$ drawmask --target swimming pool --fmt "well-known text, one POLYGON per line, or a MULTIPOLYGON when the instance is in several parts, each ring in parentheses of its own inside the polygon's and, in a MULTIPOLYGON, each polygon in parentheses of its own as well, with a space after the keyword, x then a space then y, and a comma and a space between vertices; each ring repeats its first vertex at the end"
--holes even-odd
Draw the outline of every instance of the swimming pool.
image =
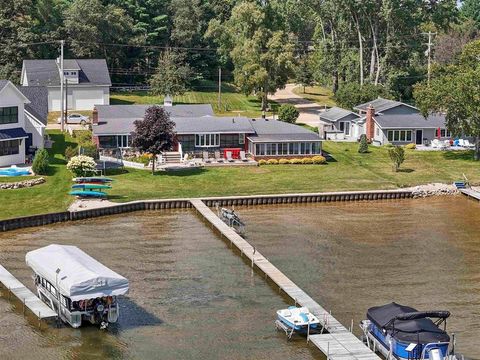
POLYGON ((12 176, 10 177, 19 176, 24 176, 31 175, 30 169, 28 168, 23 168, 11 167, 9 168, 0 168, 0 176, 12 176))

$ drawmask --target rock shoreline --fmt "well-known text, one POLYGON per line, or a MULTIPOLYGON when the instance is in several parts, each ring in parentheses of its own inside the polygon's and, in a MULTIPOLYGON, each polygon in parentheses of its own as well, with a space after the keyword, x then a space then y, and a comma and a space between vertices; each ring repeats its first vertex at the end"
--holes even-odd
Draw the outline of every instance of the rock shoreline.
POLYGON ((446 196, 457 195, 460 193, 457 188, 453 185, 444 184, 440 183, 432 183, 434 184, 421 185, 410 188, 413 194, 413 198, 422 198, 436 196, 446 196))
POLYGON ((28 188, 45 183, 46 181, 44 177, 34 179, 21 181, 20 182, 6 183, 0 183, 0 190, 17 189, 24 188, 28 188))

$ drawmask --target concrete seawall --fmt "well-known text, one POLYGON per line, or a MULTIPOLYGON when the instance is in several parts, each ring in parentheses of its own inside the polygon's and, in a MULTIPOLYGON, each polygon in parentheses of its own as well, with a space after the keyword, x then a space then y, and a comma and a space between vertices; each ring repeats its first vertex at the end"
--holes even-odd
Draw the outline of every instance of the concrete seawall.
MULTIPOLYGON (((24 228, 40 226, 61 222, 73 221, 137 211, 147 211, 169 209, 181 209, 192 208, 191 199, 161 199, 159 200, 153 200, 135 201, 122 204, 114 204, 108 203, 103 207, 69 212, 69 211, 54 213, 50 213, 10 219, 0 221, 0 232, 24 228)), ((386 190, 382 191, 340 192, 301 194, 286 194, 220 197, 210 197, 200 198, 206 205, 212 207, 218 204, 221 206, 244 206, 309 203, 332 202, 400 199, 413 198, 413 194, 411 190, 386 190)))

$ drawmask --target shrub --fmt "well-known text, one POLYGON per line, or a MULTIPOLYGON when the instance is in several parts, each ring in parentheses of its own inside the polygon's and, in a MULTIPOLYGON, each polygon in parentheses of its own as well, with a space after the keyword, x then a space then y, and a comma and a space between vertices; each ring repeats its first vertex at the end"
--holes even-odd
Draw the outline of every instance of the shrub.
POLYGON ((46 175, 48 171, 49 165, 49 155, 47 150, 45 149, 41 149, 36 152, 35 157, 33 161, 32 168, 33 172, 38 175, 46 175))
POLYGON ((362 134, 360 138, 360 143, 359 147, 358 152, 363 154, 364 153, 368 153, 368 143, 367 138, 365 134, 362 134))
POLYGON ((302 159, 296 158, 292 159, 290 161, 291 164, 302 164, 302 159))
POLYGON ((268 165, 277 165, 279 164, 278 160, 274 159, 269 159, 267 162, 268 165))
POLYGON ((84 130, 77 130, 73 131, 73 136, 76 140, 77 138, 77 142, 82 145, 88 143, 92 143, 92 134, 90 131, 84 130))
POLYGON ((404 149, 409 149, 411 150, 416 149, 416 145, 415 143, 412 143, 408 144, 404 146, 406 148, 404 149))
POLYGON ((299 116, 299 112, 297 108, 294 106, 290 104, 284 104, 280 106, 278 116, 279 120, 289 123, 295 123, 299 116))
POLYGON ((149 164, 152 157, 148 154, 143 154, 139 156, 133 156, 127 157, 124 159, 128 161, 140 163, 145 165, 145 166, 149 164))
POLYGON ((92 142, 88 143, 85 143, 80 145, 81 153, 83 155, 91 157, 94 159, 98 159, 99 157, 97 146, 92 142))
POLYGON ((314 162, 312 158, 303 158, 302 161, 303 164, 313 164, 314 162))
POLYGON ((318 155, 320 156, 315 156, 312 158, 313 164, 325 164, 326 162, 326 158, 323 156, 318 155))
POLYGON ((388 148, 388 153, 391 160, 393 164, 393 171, 398 172, 400 165, 404 162, 405 158, 405 151, 403 147, 393 147, 389 149, 388 148))
POLYGON ((70 159, 78 154, 78 149, 77 147, 69 146, 65 149, 65 154, 64 154, 67 161, 71 160, 70 159))
POLYGON ((67 169, 73 173, 75 177, 80 177, 87 176, 93 173, 96 169, 96 164, 93 158, 88 156, 80 155, 71 158, 67 165, 67 169))
POLYGON ((291 163, 289 159, 280 159, 278 162, 278 163, 283 165, 288 164, 290 164, 291 163))
POLYGON ((258 165, 266 165, 267 163, 267 161, 263 159, 262 159, 258 161, 258 165))
POLYGON ((389 143, 388 143, 384 145, 384 147, 388 148, 392 148, 395 146, 393 144, 389 143))

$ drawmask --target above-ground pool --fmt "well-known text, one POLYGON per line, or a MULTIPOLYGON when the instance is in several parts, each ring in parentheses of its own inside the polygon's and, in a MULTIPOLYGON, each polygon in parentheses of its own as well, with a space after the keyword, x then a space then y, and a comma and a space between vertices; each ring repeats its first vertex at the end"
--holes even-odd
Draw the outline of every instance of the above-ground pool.
POLYGON ((9 168, 0 168, 0 176, 24 176, 31 175, 29 168, 23 168, 11 167, 9 168))

